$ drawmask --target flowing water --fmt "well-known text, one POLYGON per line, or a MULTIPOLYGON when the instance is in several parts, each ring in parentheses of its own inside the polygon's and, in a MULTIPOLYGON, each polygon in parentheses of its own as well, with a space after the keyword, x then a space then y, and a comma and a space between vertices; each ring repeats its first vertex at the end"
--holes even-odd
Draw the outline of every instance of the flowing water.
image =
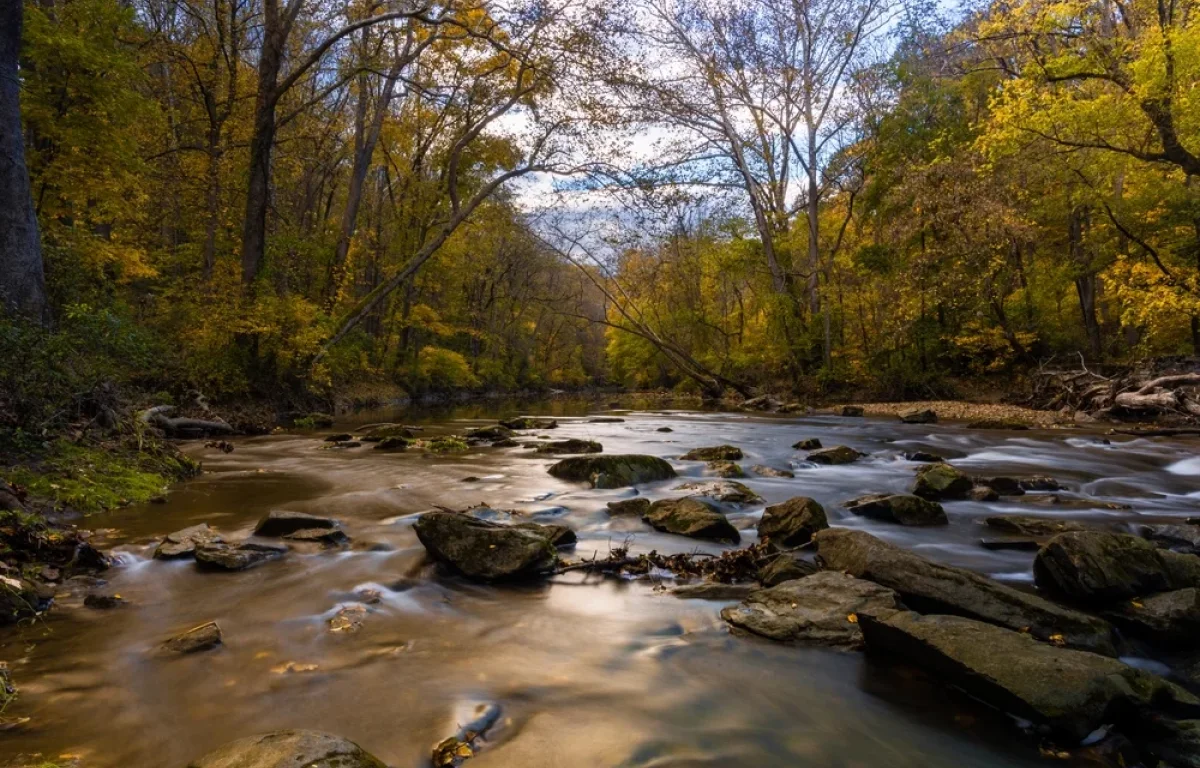
MULTIPOLYGON (((88 520, 120 556, 106 587, 132 604, 109 612, 80 607, 82 594, 66 598, 41 622, 0 635, 0 659, 7 659, 23 693, 6 714, 31 718, 22 729, 0 734, 0 759, 17 753, 70 754, 90 768, 176 768, 230 739, 279 728, 314 728, 347 736, 395 767, 427 766, 432 746, 484 712, 498 717, 469 768, 564 766, 921 766, 1044 766, 1033 741, 1019 736, 1013 724, 902 669, 884 667, 858 654, 782 646, 731 636, 717 615, 724 602, 674 598, 668 580, 616 581, 570 573, 541 586, 488 587, 449 578, 428 567, 411 526, 415 515, 435 504, 459 507, 481 502, 572 526, 579 534, 578 557, 632 541, 635 551, 719 551, 722 547, 652 532, 637 520, 608 517, 604 504, 635 491, 586 489, 548 476, 549 460, 522 448, 477 448, 456 457, 323 447, 327 432, 238 439, 231 455, 189 444, 187 451, 203 459, 206 474, 173 490, 168 504, 131 508, 88 520), (336 516, 355 542, 349 549, 301 552, 242 573, 200 572, 192 562, 153 561, 153 546, 167 532, 204 521, 235 539, 273 508, 336 516), (174 658, 156 650, 165 637, 211 619, 220 623, 226 643, 215 650, 174 658), (328 619, 365 587, 384 593, 355 633, 330 632, 328 619)), ((665 410, 622 411, 622 423, 588 423, 584 405, 554 402, 534 407, 476 407, 438 414, 361 414, 337 429, 383 419, 425 424, 428 434, 458 432, 520 412, 560 417, 552 436, 598 439, 607 453, 647 453, 673 459, 692 447, 728 443, 744 449, 743 463, 795 469, 795 479, 745 479, 769 503, 804 494, 824 503, 834 525, 860 527, 940 561, 972 568, 1019 585, 1031 582, 1031 553, 986 550, 979 546, 981 516, 1002 511, 1112 521, 1176 519, 1196 513, 1200 459, 1186 440, 1123 439, 1078 431, 973 432, 959 425, 903 426, 894 420, 772 416, 665 410), (1081 497, 1131 504, 1134 511, 1038 507, 1032 494, 1020 500, 949 503, 949 527, 917 530, 847 516, 840 503, 863 493, 906 490, 916 466, 899 456, 910 449, 937 452, 972 474, 1053 475, 1081 497), (789 446, 807 436, 871 453, 870 458, 842 467, 810 466, 789 446)), ((749 543, 762 505, 730 513, 749 543)), ((703 477, 703 463, 674 461, 682 477, 703 477)), ((651 498, 670 495, 678 479, 641 488, 651 498)))

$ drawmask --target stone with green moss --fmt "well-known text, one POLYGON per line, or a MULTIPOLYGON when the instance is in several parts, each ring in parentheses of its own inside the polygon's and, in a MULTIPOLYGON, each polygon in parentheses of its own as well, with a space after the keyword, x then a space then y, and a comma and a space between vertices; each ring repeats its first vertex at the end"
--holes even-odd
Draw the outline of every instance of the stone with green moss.
POLYGON ((660 531, 701 539, 731 543, 739 543, 740 534, 721 512, 699 497, 685 497, 680 499, 665 499, 654 502, 643 516, 643 521, 660 531))
POLYGON ((919 469, 912 488, 912 494, 928 499, 965 499, 974 487, 973 479, 965 473, 949 464, 939 463, 925 466, 919 469))
POLYGON ((570 457, 557 462, 548 469, 550 474, 560 479, 571 481, 587 482, 596 488, 617 488, 672 478, 677 475, 670 464, 658 457, 634 454, 600 455, 570 457))
POLYGON ((721 445, 708 447, 696 448, 681 456, 681 460, 699 461, 738 460, 743 458, 743 453, 739 447, 727 445, 721 445))

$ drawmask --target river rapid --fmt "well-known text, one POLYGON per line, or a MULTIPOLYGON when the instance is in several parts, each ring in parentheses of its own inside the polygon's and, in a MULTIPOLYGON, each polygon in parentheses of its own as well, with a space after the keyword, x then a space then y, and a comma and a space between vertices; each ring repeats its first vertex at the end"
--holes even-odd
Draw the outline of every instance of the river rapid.
MULTIPOLYGON (((453 456, 327 448, 321 437, 369 422, 398 421, 425 426, 424 436, 465 431, 519 413, 557 417, 559 429, 530 433, 599 440, 607 453, 644 453, 668 458, 682 478, 640 487, 649 498, 684 494, 673 487, 704 476, 705 464, 676 460, 690 448, 729 443, 745 451, 744 468, 759 464, 795 471, 794 479, 750 476, 743 481, 772 504, 802 494, 823 503, 833 525, 860 527, 930 558, 974 569, 1016 585, 1032 585, 1032 553, 981 548, 983 515, 1012 512, 1108 522, 1170 520, 1198 514, 1200 463, 1194 440, 1117 438, 1080 430, 972 431, 959 424, 903 425, 892 419, 775 416, 661 409, 611 411, 597 403, 548 402, 357 415, 329 430, 238 439, 229 455, 191 443, 184 449, 205 463, 203 476, 173 489, 167 504, 128 508, 86 520, 118 558, 105 587, 131 604, 107 611, 82 608, 82 593, 63 598, 44 620, 0 634, 0 659, 7 659, 22 695, 5 715, 31 718, 24 727, 0 734, 0 761, 15 754, 72 755, 86 768, 177 768, 231 739, 281 728, 312 728, 346 736, 397 768, 428 765, 431 747, 483 713, 496 720, 469 767, 637 766, 983 767, 1046 765, 1033 738, 1023 737, 1013 722, 902 668, 887 667, 860 654, 784 646, 731 635, 717 613, 728 602, 677 599, 668 576, 621 582, 572 572, 540 585, 492 587, 466 583, 429 567, 411 526, 415 515, 436 505, 459 508, 482 502, 573 527, 580 538, 573 557, 589 557, 630 541, 635 552, 721 551, 722 547, 653 531, 636 519, 609 517, 604 504, 636 493, 631 489, 594 490, 547 475, 552 459, 521 448, 478 448, 453 456), (865 493, 907 490, 917 466, 899 455, 912 449, 938 453, 973 475, 1051 475, 1071 490, 1061 496, 1130 504, 1133 510, 1041 506, 1036 494, 993 502, 949 501, 946 528, 907 528, 850 516, 841 503, 865 493), (205 521, 232 541, 274 508, 337 517, 354 542, 347 549, 291 551, 286 558, 240 573, 200 572, 194 563, 152 560, 153 547, 168 532, 205 521), (221 625, 225 643, 213 651, 173 657, 158 650, 170 635, 213 619, 221 625), (846 467, 809 465, 790 445, 809 436, 871 454, 846 467), (357 632, 332 632, 328 620, 364 588, 382 593, 357 632), (599 413, 625 421, 589 423, 599 413)), ((731 512, 730 518, 751 544, 762 504, 731 512)))

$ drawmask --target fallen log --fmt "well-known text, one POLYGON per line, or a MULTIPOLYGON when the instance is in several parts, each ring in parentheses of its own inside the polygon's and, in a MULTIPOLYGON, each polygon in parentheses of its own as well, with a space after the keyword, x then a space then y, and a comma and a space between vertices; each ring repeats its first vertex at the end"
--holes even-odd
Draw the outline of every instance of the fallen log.
POLYGON ((166 415, 174 410, 176 406, 168 405, 160 405, 142 411, 139 417, 142 422, 159 428, 172 437, 200 437, 212 434, 233 434, 236 430, 224 420, 208 420, 183 417, 172 418, 166 415))

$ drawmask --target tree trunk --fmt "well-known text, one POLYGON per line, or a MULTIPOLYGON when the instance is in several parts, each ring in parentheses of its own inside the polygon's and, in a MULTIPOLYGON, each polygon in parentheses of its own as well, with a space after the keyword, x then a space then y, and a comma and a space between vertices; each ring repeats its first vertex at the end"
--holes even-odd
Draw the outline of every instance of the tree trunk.
POLYGON ((1071 258, 1076 266, 1077 276, 1074 281, 1078 296, 1084 327, 1091 356, 1097 360, 1101 359, 1103 351, 1101 333, 1096 312, 1097 282, 1090 255, 1084 242, 1088 219, 1088 210, 1084 207, 1076 207, 1071 210, 1069 218, 1069 241, 1071 258))
POLYGON ((241 252, 243 284, 249 285, 258 277, 263 265, 266 241, 266 222, 270 201, 271 156, 277 128, 276 111, 278 100, 278 78, 282 66, 287 35, 285 19, 281 18, 277 0, 265 0, 264 5, 264 28, 258 68, 258 86, 252 135, 250 141, 249 175, 241 252))
POLYGON ((206 225, 203 249, 203 278, 206 283, 211 280, 215 265, 217 232, 220 220, 220 198, 221 194, 220 177, 220 165, 222 151, 220 145, 220 126, 215 126, 210 130, 209 143, 207 149, 207 164, 206 225))
POLYGON ((44 325, 49 323, 49 309, 46 293, 39 227, 33 205, 30 182, 25 159, 24 139, 19 100, 18 62, 23 16, 23 0, 0 0, 0 304, 7 313, 25 315, 44 325))

